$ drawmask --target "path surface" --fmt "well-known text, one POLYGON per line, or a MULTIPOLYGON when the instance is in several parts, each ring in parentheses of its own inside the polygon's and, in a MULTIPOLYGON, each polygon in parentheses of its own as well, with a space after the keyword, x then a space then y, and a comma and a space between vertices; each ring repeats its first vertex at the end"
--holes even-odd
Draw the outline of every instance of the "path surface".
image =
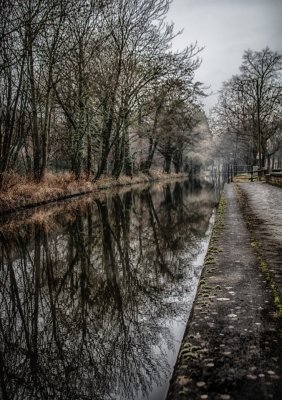
POLYGON ((245 199, 246 213, 249 215, 251 228, 259 244, 260 244, 261 252, 266 263, 268 264, 274 280, 279 290, 281 299, 282 299, 282 188, 262 183, 244 183, 238 185, 238 187, 245 199))
POLYGON ((186 331, 168 395, 168 400, 189 399, 214 399, 226 400, 230 399, 247 400, 282 399, 282 323, 276 311, 270 287, 259 268, 259 264, 250 235, 240 210, 233 185, 226 185, 224 195, 226 203, 222 218, 218 217, 198 292, 186 331))

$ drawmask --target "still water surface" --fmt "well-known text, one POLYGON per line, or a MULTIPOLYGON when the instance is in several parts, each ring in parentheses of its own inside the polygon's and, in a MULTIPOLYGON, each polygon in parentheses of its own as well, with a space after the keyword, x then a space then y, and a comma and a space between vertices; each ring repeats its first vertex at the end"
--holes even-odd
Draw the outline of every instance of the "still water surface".
POLYGON ((42 209, 22 222, 12 221, 0 230, 0 342, 0 398, 18 400, 49 399, 90 400, 165 400, 167 389, 191 307, 199 277, 210 230, 211 215, 217 200, 214 190, 208 187, 193 186, 187 182, 137 188, 95 198, 90 196, 64 206, 64 210, 54 208, 42 209))

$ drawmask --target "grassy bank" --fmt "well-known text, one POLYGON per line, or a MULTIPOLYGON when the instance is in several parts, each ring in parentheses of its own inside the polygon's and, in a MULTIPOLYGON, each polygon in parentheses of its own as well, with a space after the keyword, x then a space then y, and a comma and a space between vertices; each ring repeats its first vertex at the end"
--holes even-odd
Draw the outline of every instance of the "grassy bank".
POLYGON ((47 173, 41 182, 37 183, 27 178, 12 173, 9 177, 7 186, 0 194, 0 214, 9 213, 18 210, 69 198, 80 195, 119 186, 125 186, 140 183, 152 182, 158 180, 177 179, 185 178, 187 175, 183 173, 178 174, 174 173, 167 174, 159 171, 152 171, 150 175, 140 173, 131 177, 123 176, 117 179, 105 176, 98 180, 93 182, 83 178, 79 180, 75 180, 73 175, 69 173, 55 174, 51 173, 47 173))

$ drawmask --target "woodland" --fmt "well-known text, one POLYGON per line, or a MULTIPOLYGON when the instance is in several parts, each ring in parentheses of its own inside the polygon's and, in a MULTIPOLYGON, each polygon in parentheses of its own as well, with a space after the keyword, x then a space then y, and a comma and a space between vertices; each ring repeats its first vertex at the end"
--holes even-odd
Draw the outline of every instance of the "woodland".
POLYGON ((188 168, 188 152, 199 139, 201 135, 195 127, 205 119, 199 100, 204 94, 203 85, 195 80, 194 76, 201 63, 199 55, 201 50, 196 43, 188 45, 183 51, 171 51, 172 39, 181 32, 175 32, 172 23, 167 23, 165 19, 170 4, 170 0, 120 0, 116 1, 64 0, 16 0, 12 1, 1 1, 0 17, 0 186, 3 191, 9 184, 12 174, 27 176, 35 182, 42 182, 48 172, 70 172, 74 179, 96 180, 105 175, 117 178, 121 175, 131 176, 139 171, 149 173, 154 163, 168 173, 174 168, 177 173, 188 168))

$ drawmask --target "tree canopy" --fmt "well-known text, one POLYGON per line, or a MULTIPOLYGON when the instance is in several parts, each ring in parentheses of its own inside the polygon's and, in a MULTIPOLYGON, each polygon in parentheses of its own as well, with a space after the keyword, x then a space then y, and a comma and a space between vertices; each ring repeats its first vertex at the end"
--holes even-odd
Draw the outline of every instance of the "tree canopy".
POLYGON ((131 175, 136 170, 150 171, 156 152, 163 157, 166 171, 170 171, 173 162, 177 170, 183 169, 183 152, 190 142, 191 132, 197 121, 193 111, 199 107, 199 99, 203 94, 202 84, 195 81, 194 75, 201 62, 199 56, 201 50, 196 43, 190 44, 182 51, 171 51, 171 44, 174 37, 179 34, 165 19, 171 0, 120 0, 116 1, 64 0, 59 2, 48 0, 1 1, 0 22, 0 186, 5 187, 5 177, 10 170, 25 174, 32 175, 36 181, 40 181, 48 169, 71 170, 78 179, 83 173, 89 178, 109 174, 117 177, 121 174, 131 175), (165 148, 170 148, 169 155, 165 148))
POLYGON ((244 164, 256 165, 261 169, 266 166, 270 167, 270 160, 274 166, 277 157, 281 164, 282 130, 282 119, 281 115, 282 107, 281 101, 282 97, 282 56, 268 47, 259 51, 248 50, 244 52, 240 69, 240 74, 234 76, 222 85, 218 103, 214 110, 214 130, 220 138, 221 150, 231 162, 240 162, 244 164))

